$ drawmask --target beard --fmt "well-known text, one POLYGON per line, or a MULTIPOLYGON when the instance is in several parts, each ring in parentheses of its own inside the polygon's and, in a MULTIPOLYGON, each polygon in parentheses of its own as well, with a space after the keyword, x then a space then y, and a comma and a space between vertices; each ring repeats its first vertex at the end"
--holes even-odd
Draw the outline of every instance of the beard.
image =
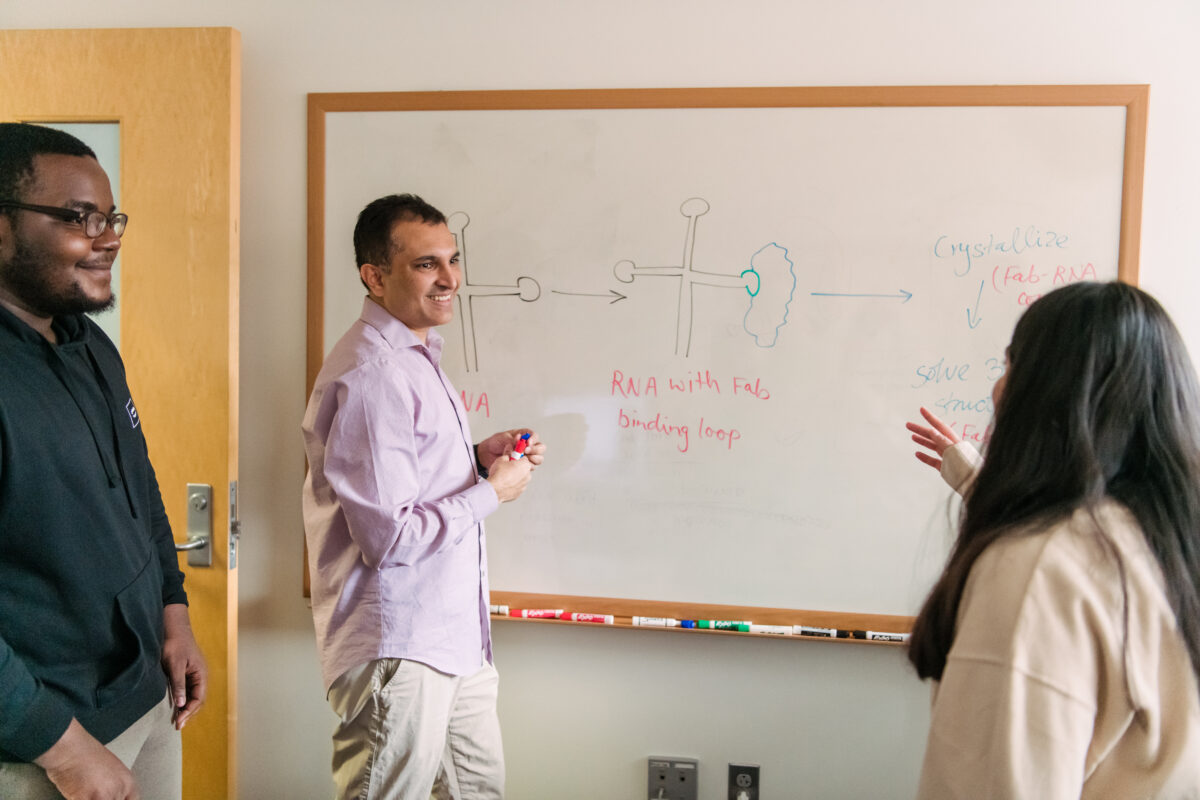
POLYGON ((101 312, 115 307, 116 295, 112 291, 105 301, 89 297, 78 283, 74 282, 64 289, 57 289, 52 285, 49 274, 52 269, 36 253, 19 240, 15 243, 13 256, 8 265, 0 265, 0 279, 10 291, 32 310, 44 317, 101 312))

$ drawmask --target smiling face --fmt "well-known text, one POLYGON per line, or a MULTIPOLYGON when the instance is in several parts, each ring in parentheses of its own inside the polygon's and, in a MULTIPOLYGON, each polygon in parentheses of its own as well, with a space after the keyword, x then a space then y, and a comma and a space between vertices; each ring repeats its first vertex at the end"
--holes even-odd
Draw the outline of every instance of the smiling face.
POLYGON ((388 265, 363 264, 359 272, 373 299, 406 325, 425 343, 429 328, 450 322, 453 318, 454 298, 461 284, 459 251, 454 236, 445 224, 427 224, 419 220, 401 220, 392 225, 388 265))
MULTIPOLYGON (((47 326, 55 315, 99 311, 111 306, 115 299, 111 288, 112 268, 121 241, 109 226, 95 240, 85 235, 82 223, 68 222, 40 212, 14 209, 0 216, 0 301, 35 327, 47 326)), ((34 157, 32 173, 17 199, 24 203, 111 214, 115 209, 108 178, 94 157, 44 154, 34 157)))

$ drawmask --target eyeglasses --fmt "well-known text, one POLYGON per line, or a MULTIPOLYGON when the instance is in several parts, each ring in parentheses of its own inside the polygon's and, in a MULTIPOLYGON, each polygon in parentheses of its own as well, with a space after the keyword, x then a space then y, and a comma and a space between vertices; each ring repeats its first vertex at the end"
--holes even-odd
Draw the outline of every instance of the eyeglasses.
POLYGON ((84 233, 89 239, 99 237, 109 226, 118 238, 122 236, 129 217, 123 213, 115 213, 107 215, 99 211, 84 212, 60 207, 25 204, 13 201, 0 201, 0 208, 13 208, 41 213, 75 224, 82 224, 84 233))

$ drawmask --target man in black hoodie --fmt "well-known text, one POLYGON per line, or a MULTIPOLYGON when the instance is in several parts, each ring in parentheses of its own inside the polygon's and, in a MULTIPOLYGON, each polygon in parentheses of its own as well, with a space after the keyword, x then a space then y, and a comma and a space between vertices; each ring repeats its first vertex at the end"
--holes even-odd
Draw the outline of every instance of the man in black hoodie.
POLYGON ((83 314, 112 306, 111 269, 128 219, 115 210, 108 178, 88 146, 66 133, 34 125, 0 123, 0 798, 179 798, 181 746, 178 731, 203 700, 207 670, 192 633, 172 536, 119 354, 100 328, 83 314))

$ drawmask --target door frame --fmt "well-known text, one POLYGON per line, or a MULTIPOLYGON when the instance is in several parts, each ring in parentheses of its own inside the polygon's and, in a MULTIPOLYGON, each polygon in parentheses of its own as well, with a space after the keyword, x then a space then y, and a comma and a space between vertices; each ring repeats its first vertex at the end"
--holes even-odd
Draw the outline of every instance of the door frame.
POLYGON ((211 669, 206 705, 184 730, 184 798, 195 800, 236 796, 236 685, 237 579, 229 564, 230 484, 237 480, 241 54, 239 33, 231 28, 151 29, 0 30, 0 121, 117 122, 120 128, 122 210, 130 216, 130 230, 122 245, 121 350, 147 436, 163 499, 178 542, 186 539, 185 483, 207 483, 213 485, 213 567, 191 569, 182 558, 195 633, 211 669))

